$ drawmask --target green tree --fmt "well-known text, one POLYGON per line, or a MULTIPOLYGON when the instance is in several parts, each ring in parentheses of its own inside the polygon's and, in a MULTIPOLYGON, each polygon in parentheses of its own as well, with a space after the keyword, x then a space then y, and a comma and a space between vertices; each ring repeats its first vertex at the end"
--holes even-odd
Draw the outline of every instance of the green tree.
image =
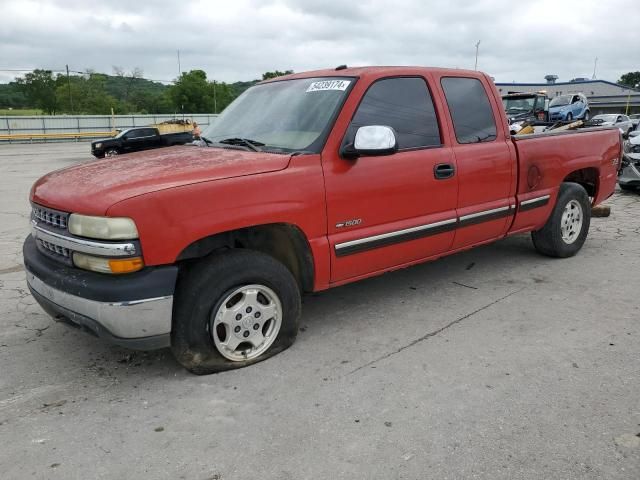
POLYGON ((21 90, 27 98, 31 105, 40 109, 49 114, 55 114, 57 107, 57 80, 50 70, 45 70, 37 69, 32 72, 26 74, 22 77, 17 78, 16 82, 21 90))
POLYGON ((640 83, 640 71, 633 72, 628 72, 621 76, 617 83, 623 85, 633 87, 640 83))
POLYGON ((182 73, 174 85, 170 86, 168 94, 177 112, 196 113, 206 113, 214 111, 214 104, 213 89, 207 80, 206 73, 201 70, 190 70, 192 71, 182 73))
POLYGON ((106 84, 109 77, 103 74, 89 73, 88 75, 82 76, 74 76, 69 79, 70 87, 65 78, 58 82, 57 93, 59 110, 66 113, 87 114, 110 114, 112 107, 116 113, 122 114, 130 112, 128 106, 123 102, 108 94, 106 90, 106 84), (69 88, 72 92, 69 96, 69 88), (73 101, 73 109, 70 102, 73 101))
POLYGON ((269 71, 262 74, 262 80, 266 80, 286 75, 293 74, 293 70, 287 70, 283 72, 276 70, 274 71, 269 71))

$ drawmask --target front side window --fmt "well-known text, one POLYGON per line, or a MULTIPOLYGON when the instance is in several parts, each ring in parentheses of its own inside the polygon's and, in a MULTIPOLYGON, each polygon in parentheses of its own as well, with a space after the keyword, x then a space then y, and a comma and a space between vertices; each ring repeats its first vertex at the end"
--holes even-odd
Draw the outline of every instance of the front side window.
POLYGON ((569 104, 571 99, 571 96, 567 95, 560 95, 551 100, 549 107, 555 107, 564 106, 569 104))
POLYGON ((246 140, 266 151, 279 150, 287 152, 304 150, 319 153, 337 112, 356 79, 347 77, 317 77, 279 81, 256 85, 248 89, 229 105, 217 119, 202 132, 201 138, 211 144, 230 142, 240 139, 246 140))
POLYGON ((496 140, 497 130, 496 123, 488 97, 482 84, 478 79, 457 77, 442 78, 441 82, 452 119, 457 140, 460 144, 478 143, 496 140))
POLYGON ((421 78, 411 77, 389 78, 376 81, 366 92, 353 118, 346 137, 346 142, 352 142, 359 127, 373 125, 379 125, 391 127, 395 130, 399 149, 405 149, 436 146, 442 145, 434 105, 425 81, 421 78))

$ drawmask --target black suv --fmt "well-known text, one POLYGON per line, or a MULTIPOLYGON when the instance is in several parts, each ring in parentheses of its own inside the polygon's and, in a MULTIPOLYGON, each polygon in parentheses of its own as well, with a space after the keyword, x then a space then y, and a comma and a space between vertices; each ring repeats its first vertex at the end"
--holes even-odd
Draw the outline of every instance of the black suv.
POLYGON ((193 136, 192 132, 184 132, 172 133, 161 135, 157 128, 147 127, 125 129, 112 138, 94 141, 91 145, 91 152, 95 157, 99 158, 143 150, 188 143, 193 141, 193 136))

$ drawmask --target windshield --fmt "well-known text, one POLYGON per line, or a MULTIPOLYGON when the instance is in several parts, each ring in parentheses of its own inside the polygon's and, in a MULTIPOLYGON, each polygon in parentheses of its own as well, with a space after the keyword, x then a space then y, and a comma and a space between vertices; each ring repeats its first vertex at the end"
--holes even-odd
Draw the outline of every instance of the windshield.
POLYGON ((503 98, 503 105, 507 113, 515 113, 532 111, 534 107, 535 97, 530 97, 526 98, 520 97, 512 97, 510 98, 503 98))
POLYGON ((602 115, 597 115, 593 117, 593 120, 601 120, 605 122, 615 122, 617 117, 617 115, 613 114, 600 114, 602 115))
POLYGON ((569 105, 571 101, 572 96, 570 95, 563 95, 554 98, 551 100, 549 105, 550 107, 559 106, 569 105))
POLYGON ((211 142, 232 141, 243 142, 247 140, 265 150, 281 149, 285 151, 309 151, 318 153, 322 147, 336 113, 354 79, 342 77, 337 78, 323 77, 278 81, 254 86, 246 91, 226 108, 222 114, 201 133, 203 138, 211 142))

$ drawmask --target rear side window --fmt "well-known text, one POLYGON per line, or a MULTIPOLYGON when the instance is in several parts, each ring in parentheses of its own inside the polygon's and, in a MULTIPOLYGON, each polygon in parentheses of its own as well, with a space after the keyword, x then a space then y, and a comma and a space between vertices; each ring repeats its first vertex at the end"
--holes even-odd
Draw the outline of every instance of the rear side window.
POLYGON ((399 149, 417 148, 441 145, 440 134, 432 99, 424 79, 418 78, 389 78, 377 81, 368 89, 357 110, 350 126, 347 138, 352 142, 359 127, 370 125, 382 125, 391 127, 395 130, 399 149))
POLYGON ((441 82, 452 118, 457 141, 462 144, 486 142, 495 140, 497 129, 492 109, 484 87, 478 79, 470 78, 449 77, 441 79, 441 82))

